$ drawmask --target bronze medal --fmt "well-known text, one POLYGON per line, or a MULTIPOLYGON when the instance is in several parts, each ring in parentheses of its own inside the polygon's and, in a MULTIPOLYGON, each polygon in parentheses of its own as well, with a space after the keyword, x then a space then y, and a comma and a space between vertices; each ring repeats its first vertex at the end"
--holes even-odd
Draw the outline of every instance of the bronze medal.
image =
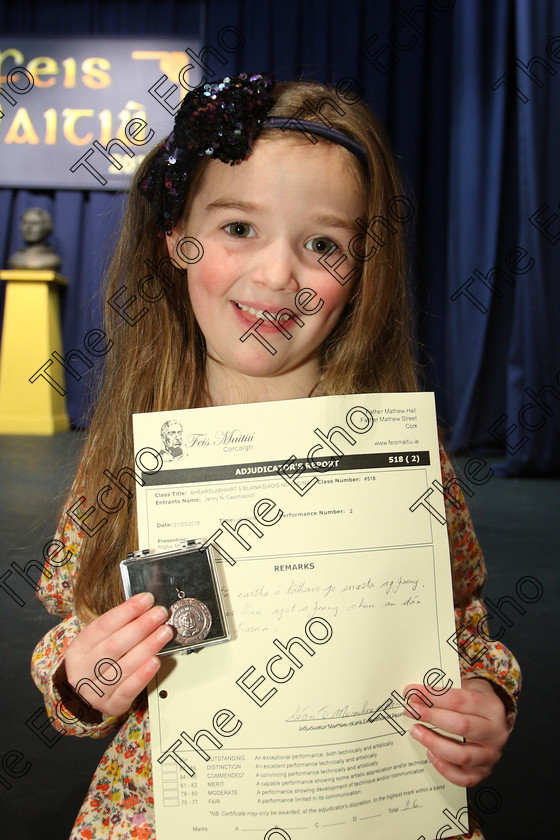
POLYGON ((209 634, 212 623, 211 613, 204 603, 194 598, 186 598, 184 591, 176 590, 180 600, 170 606, 171 615, 166 623, 175 629, 174 641, 185 646, 194 645, 204 640, 209 634))

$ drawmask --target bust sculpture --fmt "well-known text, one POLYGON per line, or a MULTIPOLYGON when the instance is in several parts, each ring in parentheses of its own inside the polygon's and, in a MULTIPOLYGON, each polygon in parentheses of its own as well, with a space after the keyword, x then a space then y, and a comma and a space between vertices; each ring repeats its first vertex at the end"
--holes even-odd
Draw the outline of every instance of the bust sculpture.
POLYGON ((23 239, 26 244, 24 248, 20 249, 11 255, 8 260, 8 268, 13 269, 40 269, 57 271, 61 265, 60 257, 46 241, 53 229, 52 219, 48 212, 40 208, 35 207, 27 210, 23 213, 20 222, 23 239))

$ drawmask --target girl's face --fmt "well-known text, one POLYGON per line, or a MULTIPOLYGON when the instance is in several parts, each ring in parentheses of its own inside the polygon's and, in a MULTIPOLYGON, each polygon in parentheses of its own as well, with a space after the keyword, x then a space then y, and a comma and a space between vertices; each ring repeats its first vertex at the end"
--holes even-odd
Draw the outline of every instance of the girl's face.
POLYGON ((359 186, 347 160, 350 153, 331 143, 278 138, 258 141, 249 159, 234 167, 215 160, 208 165, 187 221, 167 239, 170 255, 178 262, 175 246, 182 236, 193 236, 203 245, 204 255, 198 263, 188 266, 188 289, 196 319, 205 337, 209 356, 231 370, 250 377, 277 377, 297 371, 319 379, 319 347, 337 323, 352 290, 352 281, 342 285, 319 263, 320 256, 336 245, 339 250, 328 257, 331 264, 344 253, 349 259, 339 267, 343 277, 355 263, 347 252, 347 244, 358 229, 354 220, 364 212, 359 186), (263 310, 275 317, 286 307, 299 319, 280 317, 277 328, 264 317, 263 310), (302 314, 295 304, 296 295, 303 289, 312 289, 316 296, 305 293, 297 299, 301 307, 315 314, 302 314))

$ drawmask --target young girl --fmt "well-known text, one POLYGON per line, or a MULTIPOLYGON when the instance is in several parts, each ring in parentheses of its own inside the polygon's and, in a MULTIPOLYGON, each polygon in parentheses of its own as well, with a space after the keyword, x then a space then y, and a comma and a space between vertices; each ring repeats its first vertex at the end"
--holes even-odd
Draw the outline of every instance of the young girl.
MULTIPOLYGON (((374 259, 356 249, 361 231, 356 222, 384 215, 389 202, 403 193, 387 140, 368 107, 361 102, 342 106, 334 90, 315 83, 272 83, 268 76, 241 76, 197 88, 186 95, 169 139, 145 157, 133 186, 123 230, 110 271, 109 297, 125 290, 127 300, 146 273, 146 259, 163 266, 170 281, 146 294, 148 306, 136 296, 130 301, 128 321, 108 306, 106 331, 113 343, 107 353, 104 383, 87 438, 82 461, 57 532, 69 558, 41 577, 39 597, 63 621, 42 639, 33 656, 32 674, 57 729, 79 736, 101 737, 118 730, 100 763, 71 835, 72 840, 111 838, 155 839, 149 725, 145 688, 161 664, 156 654, 172 637, 167 611, 145 593, 124 602, 118 562, 137 547, 133 480, 128 505, 103 497, 112 511, 101 528, 94 528, 99 510, 84 528, 65 511, 81 499, 81 516, 107 482, 106 470, 114 475, 133 463, 132 413, 334 394, 417 391, 402 228, 387 236, 374 259), (293 305, 294 293, 312 288, 324 303, 287 341, 280 331, 265 322, 260 329, 275 353, 255 341, 239 341, 265 309, 273 315, 293 305), (358 266, 349 281, 341 284, 318 260, 333 249, 346 259, 344 272, 358 266), (111 684, 111 676, 95 669, 107 657, 119 664, 121 679, 111 684), (89 708, 70 689, 87 677, 89 708), (202 259, 194 261, 183 247, 188 242, 204 249, 202 259)), ((520 681, 518 664, 503 644, 479 639, 469 646, 470 666, 461 656, 462 688, 450 690, 419 711, 422 720, 466 739, 451 740, 419 724, 412 731, 436 769, 452 783, 471 787, 489 776, 513 727, 520 681)), ((477 637, 476 625, 485 612, 480 593, 487 573, 459 487, 453 503, 446 499, 457 627, 466 626, 468 636, 477 637)), ((443 485, 454 477, 449 461, 441 448, 443 485)))

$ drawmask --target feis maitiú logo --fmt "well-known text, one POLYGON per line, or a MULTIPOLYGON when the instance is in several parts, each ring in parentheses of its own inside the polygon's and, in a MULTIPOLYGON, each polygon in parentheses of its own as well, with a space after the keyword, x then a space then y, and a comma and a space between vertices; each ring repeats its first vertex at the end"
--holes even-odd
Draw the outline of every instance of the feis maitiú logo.
POLYGON ((163 461, 176 461, 189 456, 184 450, 195 447, 222 446, 230 444, 237 444, 250 443, 254 440, 255 432, 247 433, 238 428, 219 430, 211 437, 205 432, 194 432, 184 433, 182 424, 176 420, 168 420, 161 426, 161 436, 164 447, 160 452, 163 461))
POLYGON ((163 461, 167 462, 181 460, 186 455, 183 451, 183 426, 178 420, 168 420, 161 426, 161 437, 164 448, 160 450, 160 455, 163 461))
POLYGON ((239 429, 238 428, 231 430, 220 430, 215 433, 214 445, 221 445, 243 443, 249 443, 254 440, 255 432, 249 433, 244 433, 239 429))

